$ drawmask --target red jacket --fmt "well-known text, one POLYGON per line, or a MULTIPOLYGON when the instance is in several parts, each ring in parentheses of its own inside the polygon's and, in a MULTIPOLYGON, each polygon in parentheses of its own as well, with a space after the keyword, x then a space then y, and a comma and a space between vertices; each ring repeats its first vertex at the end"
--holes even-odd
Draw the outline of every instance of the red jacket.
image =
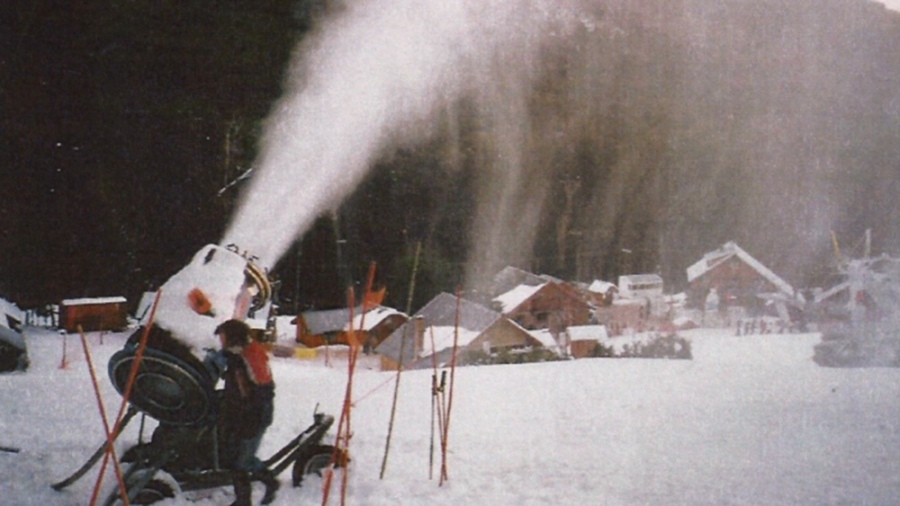
POLYGON ((227 434, 232 434, 242 439, 251 438, 263 431, 271 424, 273 413, 274 384, 266 350, 257 342, 253 341, 249 345, 239 348, 226 350, 227 367, 223 376, 225 380, 221 411, 222 429, 227 434))

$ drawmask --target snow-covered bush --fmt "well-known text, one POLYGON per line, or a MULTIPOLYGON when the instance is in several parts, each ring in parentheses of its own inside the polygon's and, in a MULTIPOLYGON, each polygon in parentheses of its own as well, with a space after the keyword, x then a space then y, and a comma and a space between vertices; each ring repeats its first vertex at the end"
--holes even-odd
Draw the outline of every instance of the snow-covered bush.
POLYGON ((652 334, 623 345, 618 352, 614 346, 608 346, 598 343, 594 356, 599 357, 622 358, 655 358, 678 359, 692 359, 691 344, 688 340, 674 333, 667 334, 652 334))

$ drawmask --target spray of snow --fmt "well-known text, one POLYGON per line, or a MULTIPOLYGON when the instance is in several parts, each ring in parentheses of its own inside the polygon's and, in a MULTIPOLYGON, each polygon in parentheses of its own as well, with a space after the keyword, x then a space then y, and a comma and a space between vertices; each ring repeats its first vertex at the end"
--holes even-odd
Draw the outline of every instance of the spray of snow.
MULTIPOLYGON (((493 219, 478 221, 472 234, 488 243, 504 243, 495 239, 514 222, 521 232, 531 229, 522 221, 536 222, 540 206, 518 209, 507 204, 520 200, 529 180, 523 171, 522 146, 530 136, 526 94, 535 81, 540 53, 563 39, 560 33, 585 24, 577 1, 520 0, 499 2, 394 0, 389 2, 350 2, 335 11, 303 44, 289 75, 288 90, 268 120, 254 178, 223 239, 223 244, 236 244, 259 256, 261 265, 273 266, 297 237, 302 235, 319 216, 336 209, 361 180, 378 157, 397 147, 427 140, 460 113, 453 108, 465 99, 474 105, 479 120, 492 135, 492 149, 486 164, 481 202, 494 202, 495 213, 479 210, 478 215, 493 215, 493 219)), ((486 245, 472 257, 498 257, 504 253, 486 245)), ((525 232, 513 243, 531 240, 525 232)))

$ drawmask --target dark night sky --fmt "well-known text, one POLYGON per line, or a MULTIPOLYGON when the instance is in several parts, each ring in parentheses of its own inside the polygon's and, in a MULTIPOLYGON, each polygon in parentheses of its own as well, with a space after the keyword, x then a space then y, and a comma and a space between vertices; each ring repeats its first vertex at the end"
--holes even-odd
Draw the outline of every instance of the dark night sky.
POLYGON ((175 2, 113 2, 17 1, 5 3, 0 31, 0 107, 3 111, 0 153, 0 249, 0 291, 26 305, 68 297, 109 295, 111 291, 133 291, 161 282, 206 242, 217 242, 236 192, 217 196, 217 190, 247 166, 253 156, 251 137, 278 94, 286 61, 305 24, 302 3, 291 1, 255 2, 193 1, 175 2))

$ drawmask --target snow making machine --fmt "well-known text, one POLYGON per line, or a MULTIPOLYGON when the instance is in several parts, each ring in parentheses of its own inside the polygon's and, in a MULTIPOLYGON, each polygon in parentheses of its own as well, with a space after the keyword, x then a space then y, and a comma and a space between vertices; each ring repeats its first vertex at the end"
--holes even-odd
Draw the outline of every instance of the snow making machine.
MULTIPOLYGON (((107 367, 113 387, 129 402, 119 430, 111 439, 115 442, 125 425, 138 414, 142 420, 137 443, 127 447, 121 455, 125 488, 129 504, 150 504, 184 492, 232 485, 231 464, 236 456, 230 454, 219 430, 218 408, 221 395, 216 389, 220 372, 204 357, 215 345, 214 329, 224 316, 246 318, 270 303, 272 288, 267 273, 235 248, 209 245, 200 251, 190 264, 164 284, 156 302, 156 318, 140 326, 121 349, 112 356, 107 367), (158 422, 148 440, 144 436, 146 416, 158 422)), ((315 412, 311 425, 263 462, 276 477, 291 466, 293 486, 299 486, 308 473, 320 474, 327 466, 345 461, 332 445, 322 443, 334 420, 332 416, 315 412)), ((75 473, 51 487, 61 490, 78 480, 106 454, 109 446, 105 440, 96 451, 75 473)), ((116 483, 103 504, 109 505, 123 503, 120 484, 116 483)))

